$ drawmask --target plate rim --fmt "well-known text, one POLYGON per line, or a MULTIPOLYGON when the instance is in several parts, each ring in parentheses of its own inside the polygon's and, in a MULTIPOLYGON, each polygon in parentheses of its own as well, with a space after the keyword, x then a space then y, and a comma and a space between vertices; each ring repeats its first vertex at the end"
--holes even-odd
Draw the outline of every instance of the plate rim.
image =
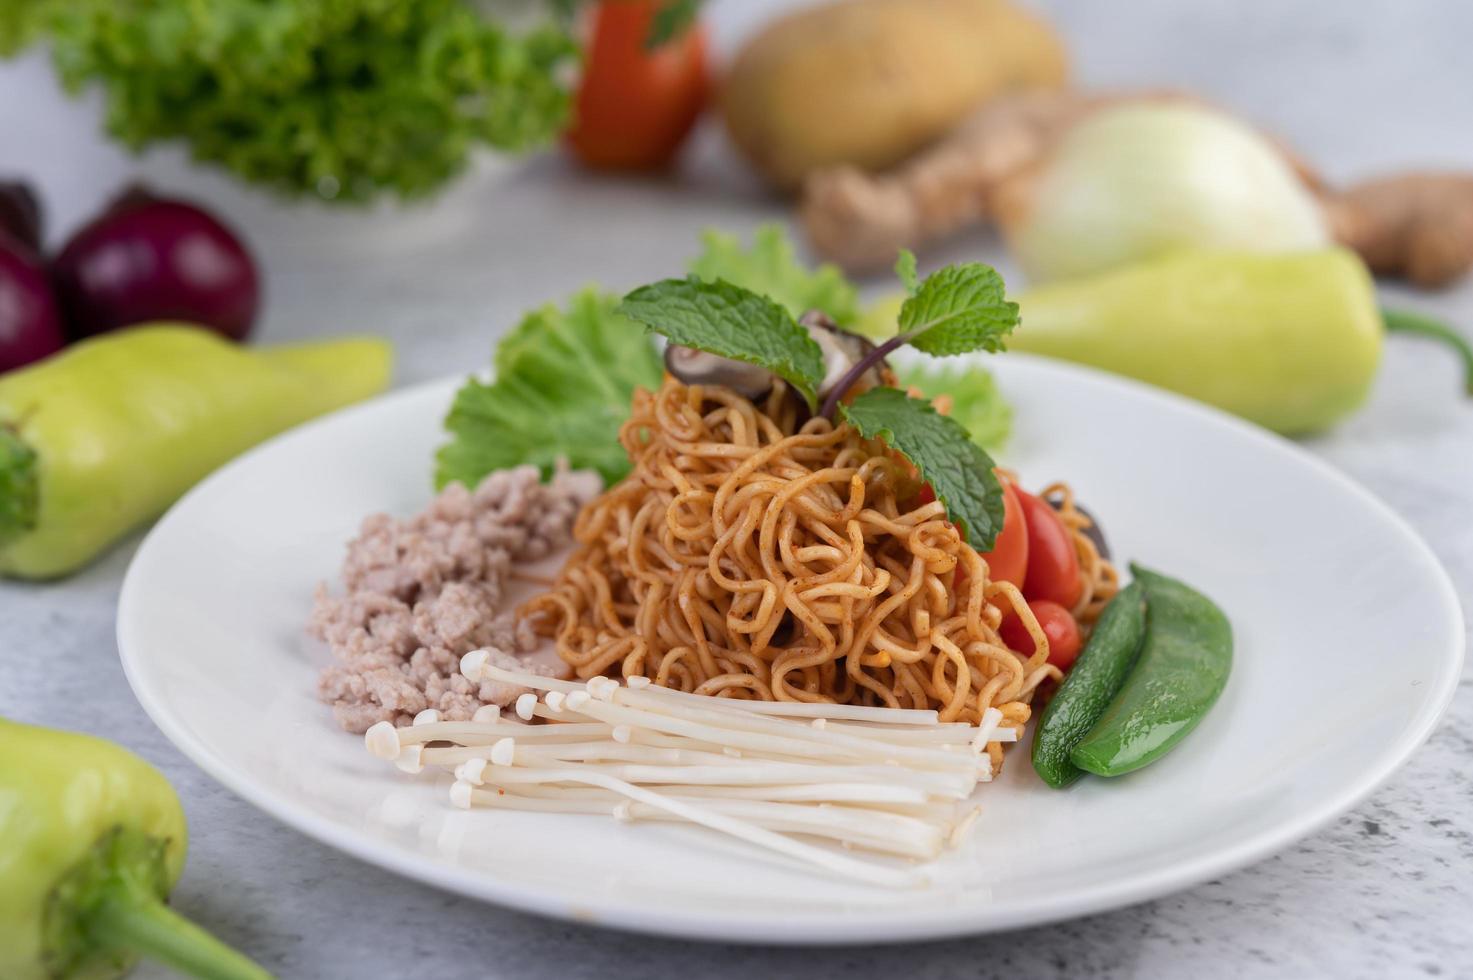
POLYGON ((1158 402, 1203 424, 1229 428, 1276 453, 1294 457, 1392 523, 1432 573, 1453 641, 1441 659, 1442 671, 1417 717, 1371 766, 1315 806, 1231 846, 1186 861, 1072 891, 1062 899, 1043 897, 996 905, 984 916, 967 904, 913 913, 886 907, 881 913, 851 909, 822 921, 771 912, 767 917, 738 914, 713 920, 709 913, 663 908, 656 914, 611 898, 580 902, 532 884, 510 882, 450 863, 429 861, 387 844, 362 829, 341 824, 277 794, 269 784, 238 771, 178 721, 147 678, 146 659, 133 642, 133 622, 146 560, 180 508, 284 441, 309 438, 318 430, 357 414, 389 410, 391 405, 453 391, 468 375, 459 373, 404 387, 307 422, 271 438, 222 466, 185 494, 152 526, 128 564, 118 600, 116 635, 124 676, 143 710, 177 750, 226 789, 278 821, 335 850, 420 883, 478 900, 571 922, 666 937, 751 944, 804 945, 918 941, 981 934, 1052 923, 1148 901, 1245 868, 1313 834, 1367 798, 1408 761, 1438 727, 1456 693, 1466 653, 1466 620, 1457 590, 1435 552, 1405 518, 1351 476, 1288 439, 1185 396, 1085 366, 1010 351, 1007 361, 1026 364, 1026 369, 1059 373, 1158 402))

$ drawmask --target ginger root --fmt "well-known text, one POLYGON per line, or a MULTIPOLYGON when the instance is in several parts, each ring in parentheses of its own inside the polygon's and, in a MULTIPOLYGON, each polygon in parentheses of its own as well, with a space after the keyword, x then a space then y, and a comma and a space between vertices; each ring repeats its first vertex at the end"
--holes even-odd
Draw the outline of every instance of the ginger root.
MULTIPOLYGON (((1087 95, 1075 92, 1051 91, 1004 96, 988 104, 947 136, 890 171, 873 175, 850 165, 814 171, 805 181, 798 216, 816 252, 853 273, 887 268, 901 247, 913 250, 968 227, 998 221, 1029 206, 1036 176, 1052 149, 1069 129, 1100 108, 1141 100, 1191 100, 1191 96, 1165 91, 1087 95)), ((1415 173, 1377 179, 1337 191, 1285 145, 1273 141, 1305 186, 1319 199, 1335 239, 1360 254, 1374 273, 1408 279, 1421 287, 1448 285, 1473 268, 1473 174, 1415 173)))
POLYGON ((1420 287, 1433 288, 1450 284, 1473 268, 1473 174, 1441 173, 1410 173, 1371 180, 1325 197, 1326 208, 1336 239, 1359 253, 1374 273, 1407 279, 1420 287))
POLYGON ((1082 118, 1103 107, 1137 99, 1178 99, 1186 96, 1168 92, 1087 95, 1061 91, 1034 91, 998 98, 974 114, 949 135, 889 173, 871 174, 849 164, 813 172, 804 183, 798 217, 817 252, 853 272, 873 271, 891 264, 900 248, 917 249, 945 235, 994 219, 998 208, 1016 204, 1025 189, 1029 172, 1035 170, 1061 136, 1082 118))

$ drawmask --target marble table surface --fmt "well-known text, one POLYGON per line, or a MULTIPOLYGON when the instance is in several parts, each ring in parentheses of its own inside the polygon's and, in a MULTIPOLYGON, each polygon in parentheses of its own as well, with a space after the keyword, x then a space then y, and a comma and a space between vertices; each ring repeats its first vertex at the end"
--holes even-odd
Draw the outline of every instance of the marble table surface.
MULTIPOLYGON (((195 840, 176 898, 180 908, 284 977, 649 978, 787 976, 1024 977, 1471 976, 1473 965, 1473 682, 1467 672, 1443 725, 1410 762, 1364 803, 1307 840, 1247 870, 1145 905, 1034 930, 914 946, 812 950, 694 944, 616 934, 485 906, 397 878, 309 840, 236 799, 185 760, 147 720, 124 682, 114 642, 115 601, 136 537, 64 583, 0 586, 0 713, 17 719, 98 733, 125 744, 158 765, 181 791, 195 840)), ((268 341, 354 330, 380 331, 399 344, 401 384, 478 367, 518 312, 593 279, 619 286, 669 274, 690 254, 698 229, 712 224, 743 231, 784 214, 731 160, 717 132, 705 130, 672 181, 588 179, 555 157, 520 167, 486 163, 429 208, 342 214, 312 207, 289 209, 191 166, 173 149, 130 159, 97 137, 97 99, 70 102, 57 93, 44 62, 33 55, 0 68, 0 170, 37 178, 54 221, 53 239, 93 209, 116 183, 133 174, 214 202, 247 232, 266 265, 269 297, 261 338, 268 341)), ((1450 0, 1412 4, 1381 0, 1329 6, 1313 2, 1091 5, 1046 2, 1074 44, 1084 80, 1112 84, 1172 83, 1187 86, 1240 109, 1287 135, 1334 178, 1352 177, 1403 162, 1473 166, 1472 7, 1450 0)), ((1458 395, 1456 369, 1441 352, 1402 339, 1391 344, 1369 406, 1335 432, 1303 443, 1386 499, 1428 540, 1467 603, 1473 590, 1473 407, 1458 395)), ((1388 288, 1388 300, 1446 315, 1473 334, 1473 283, 1430 297, 1388 288)), ((714 13, 723 50, 758 18, 769 3, 717 3, 714 13)), ((1009 268, 995 240, 980 234, 959 239, 926 259, 981 257, 1009 268)))

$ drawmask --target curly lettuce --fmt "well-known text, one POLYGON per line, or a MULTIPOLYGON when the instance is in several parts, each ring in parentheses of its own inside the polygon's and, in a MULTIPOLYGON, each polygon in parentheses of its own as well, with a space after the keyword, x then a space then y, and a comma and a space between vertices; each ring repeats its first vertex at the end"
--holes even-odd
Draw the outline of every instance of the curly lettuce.
POLYGON ((950 404, 947 413, 964 427, 977 445, 990 450, 999 450, 1006 444, 1012 428, 1013 410, 1002 394, 992 373, 984 368, 924 365, 902 368, 898 373, 901 387, 915 389, 930 400, 949 398, 950 404))
POLYGON ((440 488, 456 481, 473 488, 492 470, 531 463, 538 466, 546 477, 562 459, 575 468, 595 469, 609 485, 626 475, 631 465, 618 437, 636 387, 657 388, 663 375, 660 357, 641 326, 615 311, 620 298, 587 288, 573 296, 563 309, 551 304, 530 313, 500 342, 495 357, 496 379, 488 383, 472 378, 457 392, 445 424, 451 439, 437 451, 435 481, 440 488))
POLYGON ((857 291, 837 267, 826 263, 811 269, 800 262, 791 243, 780 225, 770 224, 758 228, 749 247, 744 247, 738 237, 713 230, 702 233, 703 250, 689 265, 689 273, 704 281, 722 280, 771 299, 785 307, 795 318, 810 310, 821 310, 842 327, 850 327, 859 317, 857 291))
POLYGON ((308 194, 332 201, 362 202, 387 193, 409 198, 430 193, 462 169, 477 146, 515 152, 545 143, 565 126, 571 101, 564 77, 576 61, 577 49, 564 28, 553 24, 516 36, 488 18, 472 0, 199 0, 28 0, 18 4, 0 3, 0 54, 39 40, 48 43, 60 78, 73 92, 96 84, 106 95, 106 125, 111 134, 134 150, 169 139, 186 141, 194 157, 288 194, 308 194))

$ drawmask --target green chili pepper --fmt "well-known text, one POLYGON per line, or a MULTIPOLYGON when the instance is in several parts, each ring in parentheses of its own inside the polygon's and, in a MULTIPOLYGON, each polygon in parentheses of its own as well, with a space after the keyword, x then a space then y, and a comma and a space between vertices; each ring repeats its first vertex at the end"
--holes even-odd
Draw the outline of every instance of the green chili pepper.
POLYGON ((126 532, 163 512, 177 497, 216 467, 265 438, 310 418, 384 389, 393 355, 384 341, 357 338, 250 351, 193 326, 160 325, 127 329, 80 343, 41 363, 0 377, 0 573, 25 578, 49 578, 76 570, 126 532))
POLYGON ((1232 628, 1222 611, 1211 601, 1184 584, 1132 564, 1132 574, 1144 590, 1147 608, 1145 637, 1137 663, 1101 717, 1072 750, 1069 759, 1078 768, 1102 776, 1121 775, 1151 763, 1169 751, 1198 724, 1223 691, 1232 664, 1232 628))
POLYGON ((1142 585, 1133 582, 1115 596, 1100 615, 1083 650, 1043 712, 1035 732, 1032 747, 1032 764, 1039 775, 1050 787, 1061 788, 1075 781, 1084 772, 1070 761, 1070 752, 1091 729, 1119 690, 1137 660, 1145 633, 1146 609, 1142 585))
MULTIPOLYGON (((1321 430, 1351 413, 1367 397, 1380 361, 1384 329, 1373 283, 1361 259, 1346 249, 1275 255, 1216 252, 1179 252, 1084 278, 1041 286, 1018 296, 1023 324, 1010 338, 1008 348, 1074 360, 1155 384, 1215 405, 1280 432, 1292 434, 1321 430)), ((1406 315, 1388 314, 1385 328, 1420 333, 1452 345, 1463 358, 1473 385, 1473 353, 1455 332, 1439 324, 1436 331, 1411 326, 1406 315)))
POLYGON ((186 974, 223 980, 260 980, 270 975, 170 909, 164 902, 184 867, 188 833, 179 801, 165 778, 140 758, 114 744, 88 736, 24 725, 0 719, 0 944, 0 976, 10 980, 75 980, 121 976, 141 954, 154 956, 186 974))

